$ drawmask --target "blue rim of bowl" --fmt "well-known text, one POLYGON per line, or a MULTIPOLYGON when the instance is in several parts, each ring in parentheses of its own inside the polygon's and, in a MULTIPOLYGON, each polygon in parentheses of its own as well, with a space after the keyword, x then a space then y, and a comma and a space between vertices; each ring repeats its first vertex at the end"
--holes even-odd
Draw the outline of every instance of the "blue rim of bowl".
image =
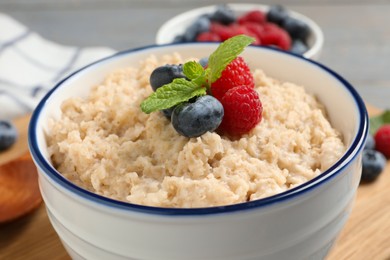
POLYGON ((96 61, 90 64, 85 66, 69 75, 54 86, 43 98, 37 106, 31 117, 28 134, 28 139, 30 151, 36 164, 43 170, 45 175, 65 189, 80 196, 88 201, 118 209, 134 211, 140 213, 146 213, 156 215, 189 216, 232 213, 247 210, 256 209, 287 200, 303 194, 311 190, 335 177, 352 162, 363 148, 364 142, 368 132, 368 114, 364 102, 353 86, 342 77, 332 70, 319 63, 295 54, 264 46, 251 46, 251 48, 259 48, 268 49, 271 51, 280 52, 286 55, 290 55, 319 67, 324 70, 339 81, 349 92, 353 98, 359 111, 359 128, 350 147, 340 159, 331 167, 318 176, 307 182, 296 187, 275 195, 257 200, 224 206, 218 206, 199 208, 171 208, 148 206, 129 203, 116 200, 93 193, 74 184, 64 177, 49 164, 42 153, 40 152, 36 135, 37 123, 41 112, 47 101, 54 92, 58 88, 68 80, 79 73, 95 65, 120 56, 153 48, 163 48, 167 46, 180 45, 192 45, 211 44, 209 43, 172 43, 161 45, 151 45, 122 51, 110 56, 96 61), (346 163, 342 165, 353 153, 355 155, 346 163))

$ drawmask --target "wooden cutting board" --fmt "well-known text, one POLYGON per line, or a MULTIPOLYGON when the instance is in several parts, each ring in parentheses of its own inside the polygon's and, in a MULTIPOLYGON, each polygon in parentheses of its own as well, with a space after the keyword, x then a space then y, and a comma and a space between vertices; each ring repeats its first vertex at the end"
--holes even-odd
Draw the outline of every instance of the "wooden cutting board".
MULTIPOLYGON (((371 184, 362 185, 359 187, 357 197, 350 217, 347 223, 330 254, 326 260, 390 260, 390 163, 388 163, 385 170, 377 181, 371 184)), ((70 259, 63 247, 58 237, 49 222, 43 203, 35 211, 25 216, 8 223, 0 224, 0 259, 10 259, 14 260, 25 259, 35 259, 68 260, 70 259)), ((21 138, 26 142, 27 138, 25 136, 28 123, 28 116, 19 122, 18 126, 23 135, 21 138)), ((379 113, 378 109, 368 107, 371 115, 379 113)), ((12 156, 5 158, 0 154, 0 163, 4 160, 9 160, 12 156)), ((24 153, 19 150, 15 152, 15 157, 20 156, 24 153)))

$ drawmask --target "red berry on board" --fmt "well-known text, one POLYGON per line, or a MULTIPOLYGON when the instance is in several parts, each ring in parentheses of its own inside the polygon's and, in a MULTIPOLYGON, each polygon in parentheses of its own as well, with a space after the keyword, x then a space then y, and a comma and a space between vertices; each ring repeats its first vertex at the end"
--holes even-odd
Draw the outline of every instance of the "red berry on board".
POLYGON ((380 152, 384 155, 389 159, 390 157, 390 124, 384 124, 386 125, 382 125, 377 131, 374 136, 375 142, 375 149, 380 152))
POLYGON ((238 18, 238 23, 241 24, 248 22, 253 22, 261 24, 262 23, 266 22, 266 14, 259 10, 254 10, 246 13, 238 18))
POLYGON ((239 135, 247 133, 257 125, 261 121, 263 108, 258 94, 253 87, 247 86, 238 86, 231 89, 226 92, 221 101, 224 108, 224 116, 221 124, 219 127, 220 130, 227 133, 231 135, 239 135))
POLYGON ((221 101, 222 98, 227 91, 232 88, 239 86, 247 86, 254 89, 254 79, 249 67, 246 63, 242 57, 238 57, 230 63, 223 71, 220 78, 211 84, 211 94, 216 98, 221 101))

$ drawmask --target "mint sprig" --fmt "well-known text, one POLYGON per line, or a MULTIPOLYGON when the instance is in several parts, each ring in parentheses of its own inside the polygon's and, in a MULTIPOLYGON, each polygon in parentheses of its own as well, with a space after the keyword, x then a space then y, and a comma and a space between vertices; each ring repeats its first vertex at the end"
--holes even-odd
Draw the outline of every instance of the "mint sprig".
POLYGON ((183 65, 183 72, 186 77, 198 85, 207 87, 207 79, 206 75, 208 70, 206 70, 197 62, 193 61, 189 61, 183 65))
POLYGON ((167 109, 189 100, 194 97, 199 96, 206 95, 209 88, 210 84, 214 82, 221 77, 222 71, 249 45, 254 42, 253 38, 243 35, 238 35, 227 40, 219 45, 219 47, 210 55, 207 69, 204 69, 198 62, 192 61, 186 62, 183 66, 183 72, 187 79, 181 78, 174 79, 172 83, 167 84, 159 88, 141 103, 141 110, 146 113, 150 113, 159 110, 167 109))
POLYGON ((172 107, 183 102, 185 102, 196 96, 206 95, 206 88, 197 85, 194 81, 189 81, 183 78, 177 78, 171 83, 163 86, 159 88, 150 96, 141 103, 141 107, 142 111, 148 114, 155 111, 160 110, 167 109, 172 107))
POLYGON ((193 80, 203 75, 205 71, 203 67, 197 62, 193 61, 188 61, 190 62, 186 62, 183 66, 183 72, 186 76, 188 79, 193 80))
POLYGON ((387 110, 385 111, 379 115, 372 117, 370 117, 370 133, 371 135, 375 135, 375 134, 380 127, 385 124, 390 124, 390 110, 387 110))

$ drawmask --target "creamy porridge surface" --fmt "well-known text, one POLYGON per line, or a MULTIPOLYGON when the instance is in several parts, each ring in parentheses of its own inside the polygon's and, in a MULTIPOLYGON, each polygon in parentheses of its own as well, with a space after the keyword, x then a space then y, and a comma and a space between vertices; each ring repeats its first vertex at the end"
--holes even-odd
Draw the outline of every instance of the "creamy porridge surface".
POLYGON ((231 204, 259 199, 279 193, 301 184, 315 177, 328 168, 341 157, 345 150, 340 133, 333 129, 326 117, 325 109, 313 96, 306 93, 303 87, 288 83, 284 83, 268 77, 260 70, 253 71, 256 87, 264 108, 262 121, 249 133, 234 140, 209 132, 200 137, 191 139, 178 135, 169 122, 159 111, 147 115, 140 110, 140 104, 152 91, 149 85, 149 76, 155 67, 166 64, 175 64, 183 62, 178 54, 174 54, 158 60, 153 56, 142 62, 138 68, 124 68, 110 73, 100 85, 94 86, 87 99, 71 98, 62 103, 62 116, 60 120, 51 120, 48 134, 49 152, 54 165, 66 178, 78 185, 96 193, 115 199, 138 204, 167 207, 202 207, 231 204))

